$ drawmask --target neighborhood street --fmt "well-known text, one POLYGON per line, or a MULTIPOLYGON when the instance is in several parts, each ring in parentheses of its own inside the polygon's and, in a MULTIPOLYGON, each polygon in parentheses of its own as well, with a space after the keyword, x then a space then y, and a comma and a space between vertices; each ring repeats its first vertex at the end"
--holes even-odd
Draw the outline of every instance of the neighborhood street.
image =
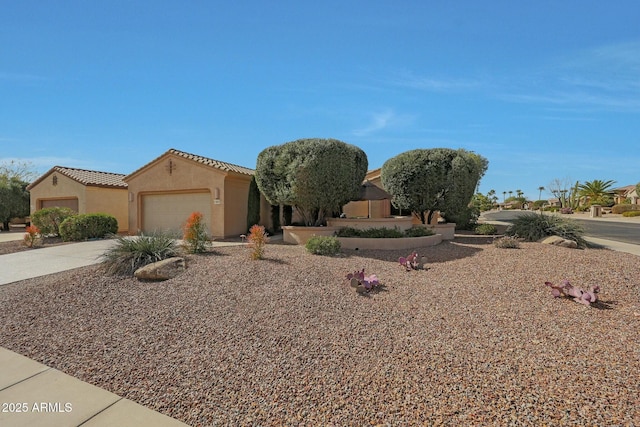
MULTIPOLYGON (((578 221, 585 229, 585 236, 636 245, 640 245, 640 217, 631 218, 627 218, 620 216, 607 216, 596 218, 590 218, 588 214, 581 213, 579 214, 568 215, 565 217, 578 221)), ((530 214, 532 211, 512 210, 503 210, 501 211, 491 211, 482 213, 481 218, 487 221, 500 221, 509 222, 521 215, 530 214)))

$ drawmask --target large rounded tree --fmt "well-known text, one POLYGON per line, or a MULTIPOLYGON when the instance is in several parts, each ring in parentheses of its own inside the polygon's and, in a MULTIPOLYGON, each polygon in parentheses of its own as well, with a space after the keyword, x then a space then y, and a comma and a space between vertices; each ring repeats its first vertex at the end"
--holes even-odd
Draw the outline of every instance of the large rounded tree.
POLYGON ((433 148, 435 149, 417 149, 402 153, 386 161, 381 170, 382 187, 393 196, 392 203, 398 208, 409 210, 420 219, 422 223, 430 223, 433 215, 437 211, 442 212, 448 221, 463 223, 468 222, 471 212, 469 206, 478 183, 486 171, 488 162, 485 158, 472 152, 461 149, 433 148))
POLYGON ((264 149, 258 156, 255 176, 258 189, 272 205, 288 205, 295 206, 307 225, 323 225, 326 216, 338 211, 345 204, 359 197, 359 192, 367 170, 368 164, 366 154, 358 147, 333 139, 302 139, 264 149))

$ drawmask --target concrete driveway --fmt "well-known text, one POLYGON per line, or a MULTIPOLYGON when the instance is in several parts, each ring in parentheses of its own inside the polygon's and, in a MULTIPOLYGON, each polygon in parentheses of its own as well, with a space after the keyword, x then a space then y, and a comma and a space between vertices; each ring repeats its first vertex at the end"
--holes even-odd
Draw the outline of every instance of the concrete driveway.
POLYGON ((22 280, 42 276, 99 263, 101 255, 116 241, 108 239, 58 245, 45 248, 33 249, 0 256, 0 286, 22 280))

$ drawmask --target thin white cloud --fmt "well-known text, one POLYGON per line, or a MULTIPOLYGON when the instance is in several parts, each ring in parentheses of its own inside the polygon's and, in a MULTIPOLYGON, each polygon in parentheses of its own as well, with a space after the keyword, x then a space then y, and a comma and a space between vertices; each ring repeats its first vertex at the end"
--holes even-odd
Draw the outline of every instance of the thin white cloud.
POLYGON ((626 42, 596 47, 578 52, 555 61, 547 67, 535 72, 535 79, 525 73, 520 85, 511 89, 509 93, 503 92, 499 97, 504 100, 521 103, 528 103, 567 108, 598 111, 640 112, 640 42, 626 42), (535 87, 525 82, 527 77, 536 82, 535 87))
POLYGON ((397 86, 406 87, 418 90, 438 92, 458 91, 476 89, 482 86, 482 83, 478 80, 447 78, 437 78, 430 76, 416 76, 412 73, 407 73, 405 72, 396 77, 390 79, 390 83, 397 86))
POLYGON ((352 131, 352 134, 358 137, 368 136, 390 128, 395 128, 411 124, 414 120, 414 116, 404 115, 399 115, 391 110, 385 110, 385 111, 373 113, 370 115, 368 124, 362 127, 352 131))

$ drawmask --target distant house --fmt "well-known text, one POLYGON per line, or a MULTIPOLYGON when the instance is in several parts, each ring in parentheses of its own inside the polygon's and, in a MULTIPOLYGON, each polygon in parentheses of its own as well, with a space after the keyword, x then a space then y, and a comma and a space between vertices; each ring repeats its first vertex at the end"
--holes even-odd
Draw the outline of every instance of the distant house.
POLYGON ((128 231, 127 194, 127 184, 123 181, 124 175, 120 174, 59 166, 55 166, 29 185, 27 189, 30 193, 30 213, 34 212, 44 208, 55 207, 68 207, 78 213, 105 213, 114 216, 118 222, 119 231, 124 232, 128 231))
POLYGON ((560 199, 556 198, 551 198, 547 200, 547 206, 554 207, 559 207, 561 206, 561 202, 560 199))
POLYGON ((640 204, 640 195, 637 193, 635 184, 622 187, 616 188, 612 190, 615 205, 624 203, 628 200, 633 204, 640 204))
MULTIPOLYGON (((213 237, 222 238, 239 236, 247 232, 248 195, 250 182, 254 173, 252 169, 173 149, 170 150, 125 177, 124 180, 128 185, 129 234, 148 233, 156 231, 168 231, 180 234, 183 226, 192 212, 202 212, 207 229, 213 237)), ((261 224, 269 227, 270 206, 261 195, 261 224)))

